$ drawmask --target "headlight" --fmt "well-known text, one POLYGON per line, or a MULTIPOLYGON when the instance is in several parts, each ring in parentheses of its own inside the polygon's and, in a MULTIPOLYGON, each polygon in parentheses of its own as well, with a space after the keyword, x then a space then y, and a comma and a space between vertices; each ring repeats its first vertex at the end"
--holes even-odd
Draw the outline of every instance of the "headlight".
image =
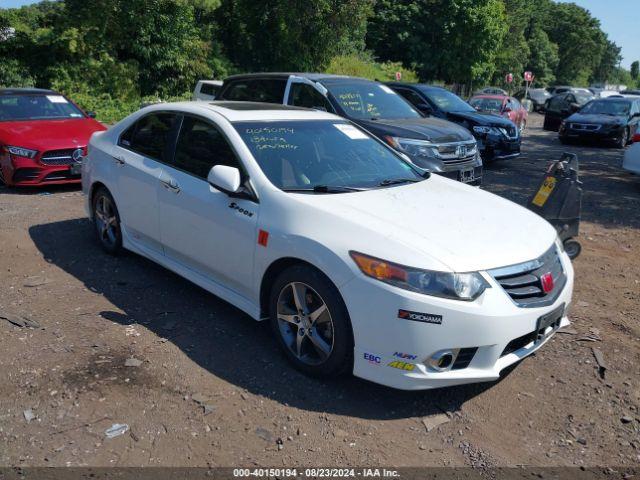
POLYGON ((35 150, 33 150, 21 147, 12 146, 8 146, 6 147, 10 154, 17 156, 24 157, 32 159, 35 158, 38 152, 35 150))
POLYGON ((479 297, 490 286, 478 272, 464 273, 453 273, 424 270, 400 265, 352 251, 350 255, 362 272, 368 276, 397 287, 427 295, 458 300, 472 301, 479 297))
POLYGON ((411 156, 431 158, 438 159, 437 146, 428 141, 396 137, 386 136, 385 138, 388 144, 394 148, 403 152, 411 156))
POLYGON ((492 134, 497 135, 501 134, 499 129, 495 127, 485 126, 474 126, 473 128, 473 132, 481 134, 492 134))

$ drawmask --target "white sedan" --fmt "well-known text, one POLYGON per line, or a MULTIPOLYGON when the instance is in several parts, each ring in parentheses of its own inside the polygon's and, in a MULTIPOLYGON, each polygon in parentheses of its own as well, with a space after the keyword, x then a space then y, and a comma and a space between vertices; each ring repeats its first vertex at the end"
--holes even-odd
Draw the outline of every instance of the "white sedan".
POLYGON ((82 174, 86 205, 102 248, 113 255, 125 248, 155 261, 243 310, 255 320, 269 320, 282 351, 297 368, 310 374, 331 376, 344 372, 400 389, 423 389, 498 379, 501 370, 540 348, 558 328, 568 324, 567 313, 573 286, 573 268, 551 225, 537 215, 498 196, 420 170, 386 144, 345 119, 323 112, 283 106, 237 102, 159 104, 136 112, 107 131, 93 136, 82 174))
POLYGON ((622 165, 622 168, 632 173, 640 175, 640 131, 635 134, 636 135, 632 138, 633 144, 627 150, 625 153, 622 165))

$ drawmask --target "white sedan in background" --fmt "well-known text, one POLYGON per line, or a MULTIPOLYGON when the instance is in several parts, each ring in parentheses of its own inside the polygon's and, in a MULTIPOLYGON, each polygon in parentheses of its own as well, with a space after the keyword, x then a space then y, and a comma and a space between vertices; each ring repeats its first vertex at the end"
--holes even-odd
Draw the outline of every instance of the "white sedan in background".
POLYGON ((632 173, 640 175, 640 131, 632 137, 633 144, 626 150, 623 161, 622 168, 632 173))
POLYGON ((573 268, 552 226, 537 215, 496 195, 418 169, 386 144, 345 119, 323 112, 276 105, 236 102, 158 104, 136 112, 106 132, 93 135, 82 175, 87 210, 102 248, 113 255, 125 248, 159 263, 241 309, 255 320, 269 319, 279 346, 294 366, 309 374, 330 376, 345 372, 399 389, 422 389, 497 379, 501 370, 540 348, 558 328, 569 323, 567 317, 573 286, 573 268))

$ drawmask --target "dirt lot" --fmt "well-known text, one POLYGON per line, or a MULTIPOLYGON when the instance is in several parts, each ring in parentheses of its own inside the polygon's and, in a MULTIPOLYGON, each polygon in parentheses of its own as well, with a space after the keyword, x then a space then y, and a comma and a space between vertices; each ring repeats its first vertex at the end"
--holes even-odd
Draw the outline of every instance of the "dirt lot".
MULTIPOLYGON (((639 466, 640 457, 640 180, 620 171, 621 151, 596 147, 568 147, 580 155, 585 192, 582 231, 583 254, 576 262, 576 289, 571 313, 572 329, 557 335, 539 353, 525 360, 496 383, 414 393, 395 391, 353 378, 323 383, 294 372, 278 352, 265 324, 256 323, 236 309, 177 276, 132 253, 115 259, 104 255, 94 241, 78 189, 47 190, 51 195, 0 188, 0 312, 10 311, 37 321, 41 328, 19 328, 0 318, 0 465, 25 466, 370 466, 608 465, 639 466), (104 431, 117 422, 131 426, 126 434, 108 440, 104 431), (608 366, 603 380, 599 375, 592 348, 600 349, 608 366), (425 424, 446 422, 428 432, 425 424)), ((549 160, 557 158, 563 149, 555 135, 541 131, 538 116, 526 135, 521 159, 487 167, 485 188, 522 203, 534 188, 549 160)))

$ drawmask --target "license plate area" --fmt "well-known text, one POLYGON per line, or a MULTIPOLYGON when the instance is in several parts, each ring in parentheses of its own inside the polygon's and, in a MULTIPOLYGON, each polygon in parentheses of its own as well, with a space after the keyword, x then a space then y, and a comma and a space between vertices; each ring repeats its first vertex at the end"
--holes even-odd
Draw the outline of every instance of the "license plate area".
POLYGON ((469 168, 471 169, 465 169, 460 171, 459 176, 459 181, 463 183, 469 183, 475 181, 475 172, 474 168, 469 168))
POLYGON ((565 304, 563 304, 551 312, 539 317, 537 321, 535 343, 537 344, 541 342, 559 328, 562 319, 564 315, 565 308, 565 304))
POLYGON ((77 176, 81 175, 82 164, 80 163, 75 163, 70 166, 70 175, 77 176))

